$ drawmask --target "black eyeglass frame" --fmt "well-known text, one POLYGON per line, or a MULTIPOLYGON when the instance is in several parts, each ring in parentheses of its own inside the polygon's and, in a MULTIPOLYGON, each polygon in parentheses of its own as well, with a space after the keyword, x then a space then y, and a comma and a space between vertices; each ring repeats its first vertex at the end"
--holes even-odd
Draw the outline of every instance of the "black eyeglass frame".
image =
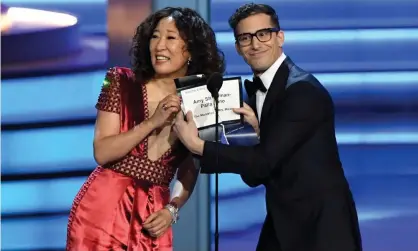
POLYGON ((255 37, 261 42, 267 42, 271 40, 273 31, 274 32, 279 32, 281 29, 278 27, 274 28, 265 28, 255 31, 257 32, 251 33, 242 33, 235 36, 235 41, 238 45, 243 46, 247 46, 251 44, 254 37, 255 37), (262 32, 268 32, 269 36, 270 37, 266 40, 260 39, 260 37, 256 34, 260 34, 262 32), (241 40, 238 40, 244 36, 250 36, 250 39, 246 40, 248 41, 248 43, 242 44, 241 40))

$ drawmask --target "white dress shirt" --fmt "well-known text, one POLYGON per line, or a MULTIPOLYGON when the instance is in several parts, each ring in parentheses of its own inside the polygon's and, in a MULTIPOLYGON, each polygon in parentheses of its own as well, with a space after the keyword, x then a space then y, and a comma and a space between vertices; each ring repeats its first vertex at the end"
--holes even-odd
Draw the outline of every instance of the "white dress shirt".
POLYGON ((286 58, 286 56, 283 52, 280 57, 274 62, 272 66, 266 70, 263 74, 259 76, 267 90, 268 91, 264 92, 264 93, 258 90, 256 93, 256 107, 258 116, 259 124, 261 121, 261 115, 264 102, 270 86, 276 73, 283 62, 286 58))

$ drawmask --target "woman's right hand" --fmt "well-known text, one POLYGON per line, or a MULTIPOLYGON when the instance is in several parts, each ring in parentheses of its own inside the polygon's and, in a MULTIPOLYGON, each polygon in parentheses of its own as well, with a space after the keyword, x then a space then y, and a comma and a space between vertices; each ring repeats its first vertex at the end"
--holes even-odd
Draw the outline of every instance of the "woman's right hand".
POLYGON ((171 123, 174 119, 176 115, 180 110, 180 98, 175 94, 170 94, 160 101, 154 113, 150 119, 150 120, 155 128, 159 128, 163 126, 171 123))

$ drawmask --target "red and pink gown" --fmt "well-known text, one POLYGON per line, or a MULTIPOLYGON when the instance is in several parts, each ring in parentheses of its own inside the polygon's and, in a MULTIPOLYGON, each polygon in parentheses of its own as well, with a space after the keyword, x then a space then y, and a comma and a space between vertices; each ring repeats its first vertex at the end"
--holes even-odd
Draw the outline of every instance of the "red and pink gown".
MULTIPOLYGON (((179 165, 189 153, 179 141, 158 159, 154 161, 149 159, 147 155, 148 138, 146 138, 127 155, 119 160, 104 166, 98 166, 91 174, 81 188, 75 198, 70 212, 67 233, 66 251, 73 251, 172 251, 172 234, 171 226, 160 238, 151 238, 141 226, 149 215, 161 209, 169 202, 170 196, 169 185, 172 180, 179 165)), ((145 85, 137 83, 131 70, 127 68, 116 67, 110 69, 107 73, 96 107, 99 110, 120 114, 121 132, 127 131, 135 125, 148 118, 149 114, 148 110, 147 93, 145 85)))

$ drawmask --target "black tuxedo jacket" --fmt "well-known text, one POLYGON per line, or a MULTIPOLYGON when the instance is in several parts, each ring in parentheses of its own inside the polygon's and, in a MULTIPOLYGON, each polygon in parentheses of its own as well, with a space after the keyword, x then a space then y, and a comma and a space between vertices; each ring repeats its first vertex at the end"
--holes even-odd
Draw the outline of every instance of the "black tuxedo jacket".
MULTIPOLYGON (((361 249, 357 215, 340 160, 335 135, 333 102, 328 92, 315 77, 296 66, 288 57, 279 68, 268 91, 262 110, 260 128, 260 143, 254 147, 219 145, 218 168, 216 164, 216 142, 205 142, 203 154, 200 159, 202 173, 238 173, 247 185, 253 187, 263 184, 266 189, 267 216, 262 231, 257 250, 262 251, 356 251, 361 249), (335 224, 340 224, 339 229, 335 228, 335 224)), ((255 112, 255 95, 248 101, 255 112)))

